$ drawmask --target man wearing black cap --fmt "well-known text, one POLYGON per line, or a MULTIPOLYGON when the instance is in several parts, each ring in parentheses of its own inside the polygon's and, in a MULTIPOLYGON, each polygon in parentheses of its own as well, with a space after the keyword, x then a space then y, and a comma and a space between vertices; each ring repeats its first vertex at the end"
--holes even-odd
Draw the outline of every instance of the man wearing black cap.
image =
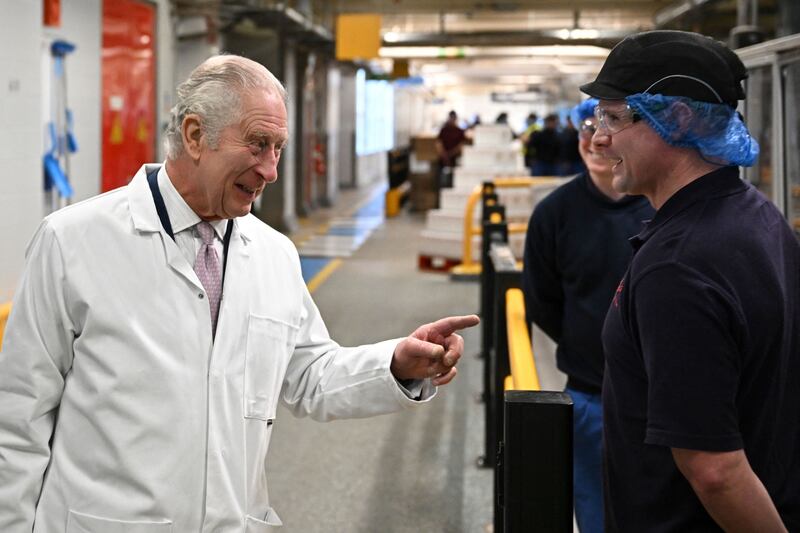
POLYGON ((630 240, 635 254, 610 306, 603 333, 606 368, 603 386, 606 528, 612 532, 800 531, 800 300, 800 246, 778 209, 739 177, 739 167, 753 164, 759 150, 734 108, 745 95, 741 83, 747 74, 739 58, 719 42, 697 34, 655 30, 628 37, 612 50, 596 80, 581 89, 601 101, 595 111, 600 125, 593 140, 613 163, 613 185, 616 191, 646 196, 658 212, 640 234, 630 240))

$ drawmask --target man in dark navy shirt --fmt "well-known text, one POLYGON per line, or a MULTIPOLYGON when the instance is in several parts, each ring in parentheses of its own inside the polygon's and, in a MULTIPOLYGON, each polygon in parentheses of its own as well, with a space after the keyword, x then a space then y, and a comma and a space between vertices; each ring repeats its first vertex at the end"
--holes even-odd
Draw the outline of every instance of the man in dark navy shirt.
POLYGON ((643 221, 651 219, 654 211, 645 197, 621 194, 612 188, 611 164, 591 143, 596 127, 594 112, 597 99, 590 99, 576 106, 572 113, 580 126, 579 151, 588 169, 555 190, 537 205, 531 217, 526 235, 522 281, 528 317, 558 344, 556 355, 557 367, 567 375, 566 389, 573 401, 573 487, 575 515, 580 533, 603 533, 602 459, 602 410, 600 393, 603 379, 604 360, 600 335, 606 312, 619 280, 626 270, 632 253, 627 240, 641 229, 643 221))
POLYGON ((600 100, 596 112, 600 125, 593 140, 613 163, 614 187, 621 192, 645 195, 657 210, 655 217, 631 243, 635 254, 610 306, 603 333, 606 368, 603 384, 606 520, 608 532, 800 531, 800 277, 800 245, 777 208, 739 177, 738 166, 752 164, 759 150, 734 108, 744 96, 741 82, 747 74, 738 57, 720 43, 693 33, 655 30, 629 37, 612 50, 596 80, 581 89, 600 100))

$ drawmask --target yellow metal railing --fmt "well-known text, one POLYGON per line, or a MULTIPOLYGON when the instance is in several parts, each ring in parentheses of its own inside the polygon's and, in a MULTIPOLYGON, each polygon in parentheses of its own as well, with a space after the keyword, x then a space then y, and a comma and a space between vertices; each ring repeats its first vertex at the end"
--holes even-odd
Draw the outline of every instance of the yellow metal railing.
POLYGON ((10 313, 11 307, 11 303, 9 302, 4 304, 0 304, 0 347, 2 347, 2 341, 6 323, 10 313))
POLYGON ((385 216, 389 218, 397 216, 400 212, 403 198, 408 195, 411 187, 410 182, 407 181, 397 187, 389 189, 385 194, 385 216))
POLYGON ((541 390, 533 352, 531 340, 526 322, 524 298, 521 290, 517 288, 506 291, 506 312, 509 358, 511 373, 505 380, 506 390, 531 390, 536 391, 541 390))
MULTIPOLYGON (((482 196, 483 185, 476 185, 467 200, 463 224, 462 263, 454 268, 459 273, 471 274, 480 274, 480 263, 474 261, 472 253, 472 236, 482 235, 482 226, 473 224, 475 209, 482 196)), ((527 187, 544 184, 559 183, 560 179, 556 177, 502 177, 491 180, 496 188, 527 187)), ((508 228, 509 234, 526 232, 528 223, 509 223, 508 228)))

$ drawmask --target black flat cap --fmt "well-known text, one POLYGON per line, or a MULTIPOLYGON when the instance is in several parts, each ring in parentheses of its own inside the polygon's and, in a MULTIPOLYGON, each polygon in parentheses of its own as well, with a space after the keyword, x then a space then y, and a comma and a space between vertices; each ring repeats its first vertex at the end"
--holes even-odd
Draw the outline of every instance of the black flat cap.
POLYGON ((630 95, 645 92, 670 96, 681 96, 704 102, 725 103, 732 107, 736 107, 738 100, 744 99, 745 95, 741 82, 747 77, 747 71, 738 56, 723 44, 713 39, 696 33, 670 30, 659 30, 635 34, 626 38, 612 49, 595 81, 579 87, 583 92, 597 98, 611 100, 622 99, 630 95))

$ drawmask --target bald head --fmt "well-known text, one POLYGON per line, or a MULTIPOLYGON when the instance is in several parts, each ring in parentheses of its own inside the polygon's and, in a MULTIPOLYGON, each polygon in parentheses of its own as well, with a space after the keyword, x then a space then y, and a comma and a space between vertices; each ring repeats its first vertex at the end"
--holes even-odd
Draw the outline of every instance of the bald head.
POLYGON ((183 144, 181 128, 184 118, 188 115, 197 115, 210 146, 216 148, 221 130, 240 120, 242 96, 250 91, 263 90, 278 97, 285 102, 288 95, 279 80, 261 64, 241 56, 225 54, 211 57, 199 65, 176 90, 176 103, 171 112, 170 122, 167 128, 165 139, 167 158, 173 160, 183 153, 183 144))

